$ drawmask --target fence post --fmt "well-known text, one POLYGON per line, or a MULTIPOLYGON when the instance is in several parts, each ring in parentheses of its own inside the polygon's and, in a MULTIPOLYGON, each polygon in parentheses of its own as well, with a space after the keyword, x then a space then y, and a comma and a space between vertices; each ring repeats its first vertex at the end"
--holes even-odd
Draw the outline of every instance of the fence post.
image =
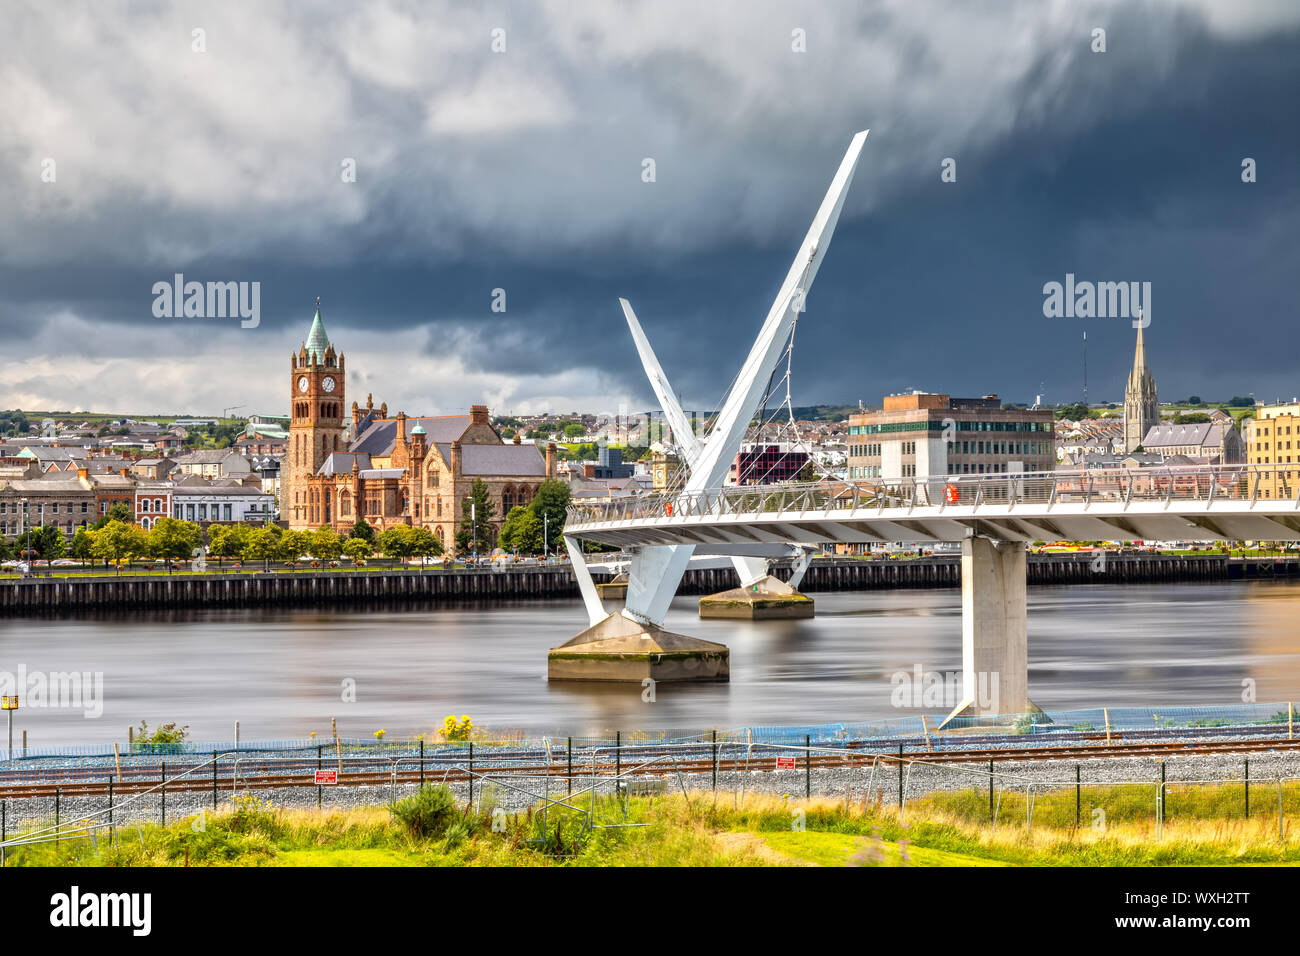
POLYGON ((1080 765, 1076 763, 1076 829, 1080 825, 1081 819, 1081 796, 1080 773, 1080 765))
POLYGON ((567 759, 567 791, 571 796, 572 790, 572 738, 570 735, 567 739, 566 755, 567 759))
POLYGON ((621 731, 616 731, 616 743, 615 747, 616 755, 616 777, 621 775, 621 731))
POLYGON ((161 763, 161 776, 162 780, 161 785, 161 823, 164 828, 166 827, 166 763, 164 759, 161 763))
POLYGON ((60 841, 59 827, 60 809, 60 786, 55 786, 55 803, 54 807, 55 821, 55 842, 57 847, 60 841))
POLYGON ((989 786, 988 790, 989 802, 989 817, 991 823, 994 817, 994 759, 989 759, 989 786))
POLYGON ((712 732, 712 787, 716 795, 717 785, 717 771, 718 767, 717 758, 717 733, 715 728, 712 732))
POLYGON ((425 782, 425 743, 423 737, 420 740, 420 754, 419 758, 420 776, 420 787, 423 787, 425 782))
POLYGON ((899 747, 898 768, 898 803, 900 810, 900 816, 902 811, 904 779, 903 757, 904 751, 904 744, 900 741, 899 747))
POLYGON ((110 846, 113 844, 115 836, 115 830, 113 822, 113 799, 114 777, 110 772, 108 780, 108 819, 110 830, 110 846))
MULTIPOLYGON (((318 811, 322 809, 323 795, 323 786, 319 784, 317 785, 318 797, 318 811)), ((322 769, 323 749, 323 745, 318 745, 318 749, 317 770, 322 769)))
POLYGON ((1245 758, 1244 782, 1245 786, 1244 791, 1245 816, 1248 820, 1250 815, 1249 794, 1249 759, 1245 758))
POLYGON ((1164 761, 1160 762, 1161 779, 1160 794, 1161 815, 1162 823, 1167 817, 1166 794, 1165 780, 1166 782, 1166 766, 1164 761))
MULTIPOLYGON (((468 784, 469 802, 472 806, 473 800, 473 790, 474 786, 473 769, 473 742, 470 740, 468 751, 468 784)), ((549 765, 547 772, 549 777, 549 765)))
MULTIPOLYGON (((7 800, 0 800, 0 844, 7 842, 7 800)), ((0 867, 7 865, 7 847, 0 846, 0 867)))
POLYGON ((810 734, 805 734, 805 748, 806 794, 806 798, 810 798, 811 792, 811 757, 810 734))
POLYGON ((218 801, 217 757, 217 752, 214 748, 212 752, 212 805, 215 812, 218 801))

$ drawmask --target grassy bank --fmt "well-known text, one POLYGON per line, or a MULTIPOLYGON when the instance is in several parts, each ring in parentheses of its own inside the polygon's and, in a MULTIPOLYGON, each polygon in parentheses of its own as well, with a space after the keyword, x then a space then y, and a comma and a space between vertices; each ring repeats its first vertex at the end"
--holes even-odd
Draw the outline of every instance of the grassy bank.
MULTIPOLYGON (((1263 865, 1300 863, 1300 836, 1277 837, 1276 806, 1261 804, 1247 820, 1231 788, 1177 794, 1179 809, 1157 836, 1149 789, 1088 787, 1080 827, 1075 827, 1073 790, 1036 801, 1033 830, 1025 830, 1023 796, 1003 798, 997 827, 989 825, 987 796, 973 791, 937 794, 908 803, 903 820, 894 809, 826 799, 796 800, 750 795, 738 802, 732 794, 671 795, 629 800, 626 821, 640 826, 582 831, 583 815, 562 807, 513 814, 493 810, 491 792, 480 813, 452 804, 449 794, 426 791, 434 808, 413 806, 414 797, 397 805, 336 812, 281 810, 255 797, 243 798, 233 812, 193 817, 168 825, 120 825, 112 842, 106 833, 10 850, 8 865, 47 866, 800 866, 1058 866, 1263 865), (1103 825, 1097 826, 1096 807, 1105 808, 1103 825)), ((623 823, 623 804, 605 798, 596 803, 596 823, 623 823)))

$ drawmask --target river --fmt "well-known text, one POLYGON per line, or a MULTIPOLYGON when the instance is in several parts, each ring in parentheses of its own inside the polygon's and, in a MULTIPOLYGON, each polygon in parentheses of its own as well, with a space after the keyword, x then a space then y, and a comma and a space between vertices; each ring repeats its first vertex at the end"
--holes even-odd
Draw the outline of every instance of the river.
MULTIPOLYGON (((731 648, 731 682, 711 685, 658 685, 654 702, 644 701, 640 685, 547 683, 546 651, 583 627, 582 606, 576 601, 376 608, 145 612, 132 616, 8 618, 0 622, 0 671, 36 675, 70 671, 103 673, 102 709, 23 707, 15 716, 15 744, 26 727, 31 746, 125 741, 128 724, 178 722, 198 740, 230 740, 237 720, 245 740, 328 735, 333 716, 342 735, 367 737, 382 727, 390 737, 432 731, 446 714, 469 714, 480 727, 561 735, 636 729, 686 729, 878 719, 916 714, 890 704, 896 672, 954 672, 960 669, 960 594, 956 589, 816 593, 817 616, 812 620, 754 623, 697 619, 694 598, 677 598, 666 625, 672 630, 722 642, 731 648)), ((1300 581, 1032 587, 1029 591, 1030 696, 1043 708, 1234 704, 1242 701, 1243 679, 1254 680, 1260 702, 1300 698, 1300 581)))

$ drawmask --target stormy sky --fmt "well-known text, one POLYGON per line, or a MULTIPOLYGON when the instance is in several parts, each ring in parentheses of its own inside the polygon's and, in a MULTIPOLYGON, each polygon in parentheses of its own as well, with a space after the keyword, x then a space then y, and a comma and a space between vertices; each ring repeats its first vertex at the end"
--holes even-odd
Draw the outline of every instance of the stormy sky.
POLYGON ((0 406, 135 412, 287 411, 289 354, 305 338, 317 295, 332 339, 349 359, 348 397, 431 415, 486 401, 497 412, 644 409, 652 403, 616 298, 629 297, 686 405, 712 409, 743 358, 854 130, 871 129, 838 230, 799 324, 792 372, 795 403, 849 403, 908 388, 1070 402, 1082 396, 1082 332, 1087 331, 1089 397, 1120 401, 1135 334, 1127 318, 1045 318, 1043 284, 1055 281, 1151 282, 1147 346, 1163 399, 1298 394, 1300 4, 1287 0, 769 2, 435 3, 7 3, 0 43, 0 406), (155 317, 153 286, 179 273, 188 281, 260 282, 260 320, 155 317), (492 311, 494 289, 505 289, 506 312, 492 311), (956 182, 941 181, 944 160, 955 160, 956 182), (1244 159, 1253 159, 1256 182, 1242 182, 1244 159))

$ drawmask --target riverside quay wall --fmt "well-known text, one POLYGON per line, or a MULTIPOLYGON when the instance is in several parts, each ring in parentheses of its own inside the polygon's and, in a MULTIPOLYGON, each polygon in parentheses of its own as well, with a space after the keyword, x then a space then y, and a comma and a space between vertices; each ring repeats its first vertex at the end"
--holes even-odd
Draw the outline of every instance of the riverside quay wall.
MULTIPOLYGON (((495 571, 482 569, 443 571, 394 570, 110 576, 77 575, 0 580, 0 614, 102 608, 299 605, 337 604, 411 600, 461 602, 578 597, 577 585, 566 565, 536 565, 495 571)), ((1231 558, 1218 554, 1176 556, 1109 553, 1102 567, 1088 554, 1029 555, 1027 569, 1029 584, 1104 583, 1300 577, 1300 558, 1231 558)), ((955 554, 903 560, 815 559, 806 573, 800 590, 819 591, 959 587, 960 559, 955 554)), ((709 594, 738 586, 733 568, 688 570, 679 591, 684 594, 709 594)), ((783 579, 790 577, 789 566, 777 562, 772 573, 783 579)))

